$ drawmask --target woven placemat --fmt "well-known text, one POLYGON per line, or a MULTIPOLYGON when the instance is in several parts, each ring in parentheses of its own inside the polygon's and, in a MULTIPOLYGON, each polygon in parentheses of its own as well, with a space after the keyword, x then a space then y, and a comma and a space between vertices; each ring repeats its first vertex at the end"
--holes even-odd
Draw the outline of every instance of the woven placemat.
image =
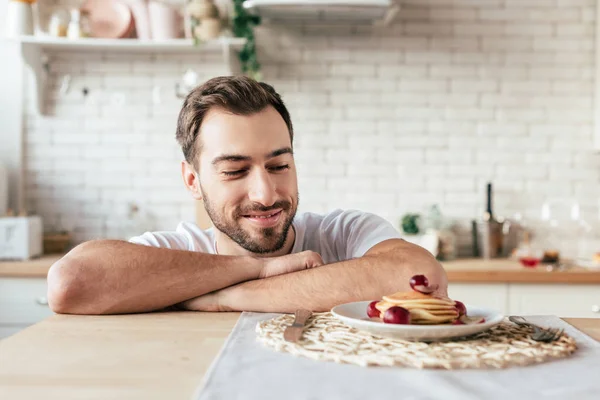
POLYGON ((528 328, 517 326, 507 321, 501 323, 484 332, 450 341, 426 343, 401 340, 381 337, 347 326, 327 312, 314 314, 307 323, 301 340, 296 343, 286 342, 283 338, 283 330, 294 321, 294 315, 284 315, 258 323, 256 329, 259 342, 278 351, 317 360, 331 361, 366 366, 398 366, 418 368, 453 369, 462 369, 503 368, 541 363, 548 360, 566 357, 575 352, 577 348, 575 340, 564 333, 560 339, 550 343, 537 342, 530 338, 532 331, 528 328))

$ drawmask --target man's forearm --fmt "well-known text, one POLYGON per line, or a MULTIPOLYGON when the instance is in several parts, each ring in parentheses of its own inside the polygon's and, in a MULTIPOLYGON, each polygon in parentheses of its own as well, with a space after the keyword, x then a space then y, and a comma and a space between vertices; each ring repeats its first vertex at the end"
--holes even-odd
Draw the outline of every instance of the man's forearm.
POLYGON ((128 242, 104 240, 84 243, 73 250, 51 267, 48 276, 48 294, 50 306, 55 312, 81 314, 107 314, 151 311, 164 308, 184 300, 259 277, 261 266, 260 261, 251 257, 218 256, 204 253, 157 248, 133 244, 128 242))
POLYGON ((317 268, 260 280, 249 281, 224 290, 217 296, 222 309, 236 311, 281 312, 292 312, 299 308, 305 308, 315 311, 326 311, 339 304, 355 301, 380 299, 384 295, 400 291, 410 290, 409 281, 410 277, 416 274, 423 274, 427 276, 431 284, 439 284, 439 294, 447 295, 447 277, 441 265, 425 250, 408 245, 407 249, 397 249, 388 252, 327 265, 317 268))

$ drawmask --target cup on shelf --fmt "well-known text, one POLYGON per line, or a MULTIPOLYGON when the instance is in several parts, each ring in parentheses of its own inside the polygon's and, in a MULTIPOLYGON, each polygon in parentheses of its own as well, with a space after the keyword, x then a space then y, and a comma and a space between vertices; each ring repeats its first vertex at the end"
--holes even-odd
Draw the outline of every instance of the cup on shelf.
POLYGON ((137 38, 143 40, 151 40, 151 30, 149 20, 148 0, 123 0, 130 8, 132 12, 134 19, 136 35, 137 38))
POLYGON ((34 35, 35 27, 33 5, 37 0, 10 0, 7 5, 6 22, 6 33, 7 37, 16 37, 24 35, 34 35))
POLYGON ((157 1, 150 1, 148 5, 148 10, 151 34, 153 40, 162 40, 173 39, 182 37, 182 32, 183 20, 179 11, 171 5, 157 1))

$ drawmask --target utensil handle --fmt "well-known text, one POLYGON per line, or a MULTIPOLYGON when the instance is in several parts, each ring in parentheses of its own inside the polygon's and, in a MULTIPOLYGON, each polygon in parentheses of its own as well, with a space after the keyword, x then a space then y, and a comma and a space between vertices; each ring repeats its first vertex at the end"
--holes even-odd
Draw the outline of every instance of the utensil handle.
POLYGON ((526 321, 523 317, 517 316, 509 316, 509 320, 514 323, 521 326, 524 326, 532 328, 536 332, 541 330, 545 329, 541 327, 532 323, 526 321))
POLYGON ((490 220, 491 220, 493 215, 492 208, 492 183, 490 182, 488 183, 487 184, 487 190, 486 201, 487 205, 486 206, 486 210, 489 215, 490 220))
POLYGON ((525 320, 523 317, 517 316, 509 316, 509 320, 514 323, 521 326, 529 327, 535 330, 536 331, 542 328, 525 320))
POLYGON ((304 309, 299 309, 295 311, 295 318, 294 325, 299 325, 303 326, 310 317, 312 314, 312 312, 308 310, 304 309))

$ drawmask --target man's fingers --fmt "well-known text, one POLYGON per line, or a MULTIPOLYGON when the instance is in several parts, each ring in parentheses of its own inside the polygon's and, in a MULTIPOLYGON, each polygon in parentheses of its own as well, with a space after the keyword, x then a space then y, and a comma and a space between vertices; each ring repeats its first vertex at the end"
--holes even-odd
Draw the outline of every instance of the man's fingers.
POLYGON ((278 275, 300 271, 317 267, 324 265, 322 258, 318 253, 311 251, 302 251, 304 252, 295 253, 279 257, 276 257, 266 260, 266 265, 258 278, 265 278, 278 275))
POLYGON ((324 265, 324 263, 320 254, 316 253, 313 253, 313 260, 312 258, 313 263, 312 266, 309 267, 312 268, 318 267, 324 265))
POLYGON ((320 254, 312 251, 304 251, 306 252, 298 253, 302 255, 303 259, 303 265, 304 263, 306 269, 308 269, 318 267, 323 265, 324 264, 322 258, 320 254))

